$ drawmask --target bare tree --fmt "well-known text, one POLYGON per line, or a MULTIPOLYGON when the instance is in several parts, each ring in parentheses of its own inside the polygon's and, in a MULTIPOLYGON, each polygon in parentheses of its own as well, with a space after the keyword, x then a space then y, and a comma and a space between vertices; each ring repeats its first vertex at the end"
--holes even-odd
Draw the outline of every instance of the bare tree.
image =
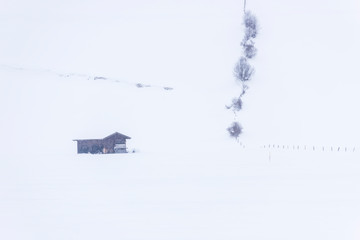
POLYGON ((230 136, 235 138, 237 139, 242 132, 242 128, 240 124, 238 122, 234 122, 230 125, 231 126, 227 128, 228 133, 229 131, 230 136))
POLYGON ((245 12, 244 19, 243 21, 245 26, 245 34, 242 43, 243 47, 246 44, 248 44, 248 41, 252 41, 252 39, 256 38, 258 33, 258 26, 257 19, 250 11, 246 11, 248 12, 245 12))
POLYGON ((251 59, 256 56, 257 50, 254 46, 254 44, 251 40, 250 43, 247 43, 243 44, 243 47, 244 53, 246 57, 246 58, 251 59))
POLYGON ((242 108, 242 102, 241 97, 237 97, 239 98, 234 98, 233 97, 232 102, 230 106, 226 106, 227 109, 232 109, 234 112, 235 113, 241 110, 242 108))
POLYGON ((234 75, 236 79, 237 80, 241 82, 249 81, 251 78, 254 72, 254 70, 248 62, 246 57, 241 57, 234 67, 234 75))

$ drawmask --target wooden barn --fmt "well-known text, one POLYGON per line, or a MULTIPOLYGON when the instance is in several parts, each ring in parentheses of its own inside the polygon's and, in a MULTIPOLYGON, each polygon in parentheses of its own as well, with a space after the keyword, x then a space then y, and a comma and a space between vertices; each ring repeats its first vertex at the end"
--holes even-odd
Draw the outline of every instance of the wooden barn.
POLYGON ((114 133, 102 139, 81 139, 72 140, 77 142, 77 152, 80 153, 104 154, 115 153, 127 153, 126 140, 131 138, 127 136, 117 132, 114 133))

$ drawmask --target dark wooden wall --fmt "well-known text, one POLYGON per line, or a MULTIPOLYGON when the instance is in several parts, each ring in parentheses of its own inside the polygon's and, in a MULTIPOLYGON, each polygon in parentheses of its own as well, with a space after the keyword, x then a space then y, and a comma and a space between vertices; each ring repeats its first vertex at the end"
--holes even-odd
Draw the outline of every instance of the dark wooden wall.
POLYGON ((126 152, 126 140, 124 137, 118 135, 114 135, 108 137, 104 139, 99 139, 81 140, 77 140, 78 153, 93 153, 91 154, 103 153, 107 154, 108 153, 115 153, 115 149, 114 148, 116 144, 123 144, 125 147, 124 149, 117 149, 117 152, 126 152))

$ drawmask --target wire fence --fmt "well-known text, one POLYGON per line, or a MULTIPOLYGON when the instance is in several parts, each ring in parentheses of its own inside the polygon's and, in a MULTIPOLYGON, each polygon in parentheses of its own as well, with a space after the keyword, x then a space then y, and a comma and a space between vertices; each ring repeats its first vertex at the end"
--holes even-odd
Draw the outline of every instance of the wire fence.
POLYGON ((346 146, 326 145, 297 145, 271 144, 266 144, 266 145, 259 146, 264 149, 274 150, 295 151, 309 151, 336 152, 353 152, 357 151, 357 147, 355 146, 346 146))

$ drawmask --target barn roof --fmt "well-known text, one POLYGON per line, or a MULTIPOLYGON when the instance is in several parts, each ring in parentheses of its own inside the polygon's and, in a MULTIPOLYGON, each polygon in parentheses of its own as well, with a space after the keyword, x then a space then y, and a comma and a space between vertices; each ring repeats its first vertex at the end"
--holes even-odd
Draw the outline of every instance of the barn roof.
POLYGON ((114 136, 118 136, 122 137, 126 139, 131 139, 131 137, 125 135, 117 132, 116 132, 102 139, 105 139, 110 138, 114 136))
POLYGON ((94 140, 104 140, 112 137, 115 136, 121 137, 127 139, 131 139, 131 137, 125 135, 117 132, 114 133, 102 139, 75 139, 72 141, 82 141, 87 140, 85 141, 94 140))

